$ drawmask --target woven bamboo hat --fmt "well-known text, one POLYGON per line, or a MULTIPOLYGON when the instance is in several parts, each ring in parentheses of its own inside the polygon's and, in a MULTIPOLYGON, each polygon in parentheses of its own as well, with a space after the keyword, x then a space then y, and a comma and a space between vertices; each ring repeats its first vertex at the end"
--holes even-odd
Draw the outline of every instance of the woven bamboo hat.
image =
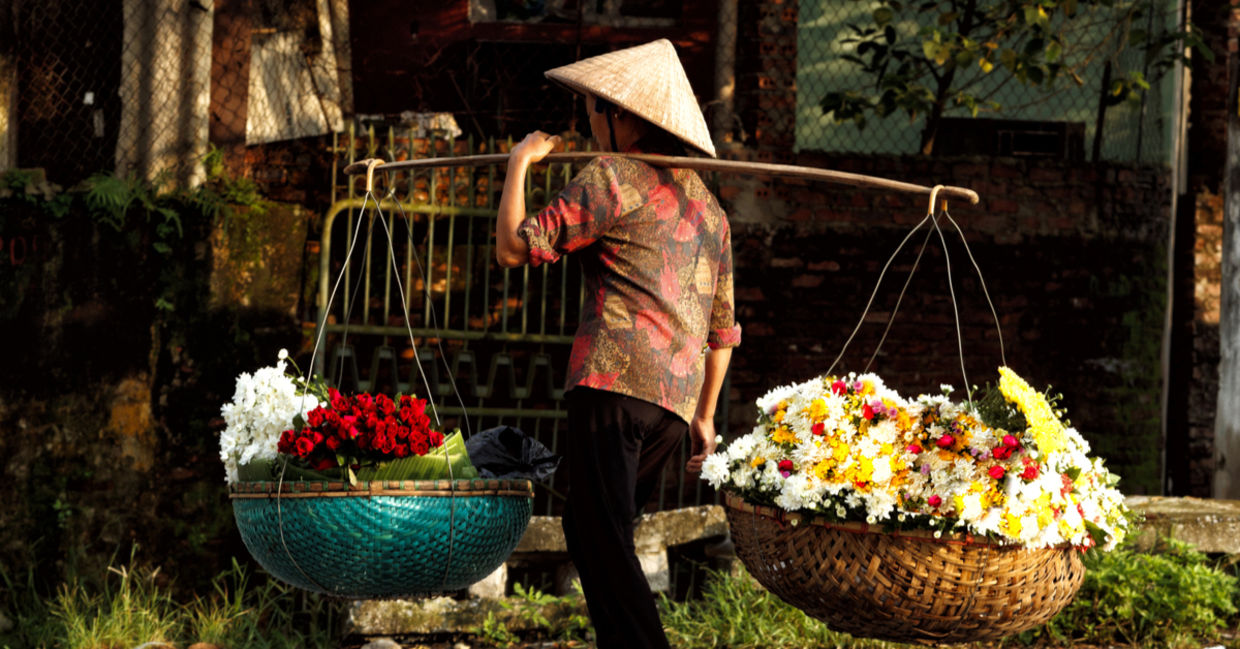
POLYGON ((649 43, 593 57, 546 71, 545 76, 577 92, 594 94, 637 115, 676 136, 688 144, 712 157, 716 154, 705 119, 699 107, 686 74, 671 42, 665 38, 649 43))

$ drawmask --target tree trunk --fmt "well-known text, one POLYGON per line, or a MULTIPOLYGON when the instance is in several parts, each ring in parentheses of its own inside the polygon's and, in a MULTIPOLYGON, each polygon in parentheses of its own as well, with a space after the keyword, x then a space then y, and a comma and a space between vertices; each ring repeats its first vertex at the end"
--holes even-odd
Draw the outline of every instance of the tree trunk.
POLYGON ((1219 388, 1215 427, 1215 473, 1213 494, 1215 498, 1240 499, 1240 117, 1236 94, 1240 87, 1240 57, 1235 50, 1237 23, 1232 21, 1229 52, 1227 151, 1224 181, 1224 225, 1221 266, 1221 295, 1219 333, 1220 341, 1219 388))

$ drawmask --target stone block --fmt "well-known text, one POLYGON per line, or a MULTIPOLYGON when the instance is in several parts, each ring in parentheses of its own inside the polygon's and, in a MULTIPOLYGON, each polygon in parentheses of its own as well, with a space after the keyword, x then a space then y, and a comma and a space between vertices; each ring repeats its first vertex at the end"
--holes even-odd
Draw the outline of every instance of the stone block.
POLYGON ((1150 545, 1159 536, 1168 536, 1189 543, 1202 552, 1213 553, 1240 554, 1240 501, 1230 500, 1144 496, 1129 496, 1127 502, 1129 507, 1144 516, 1138 536, 1138 545, 1150 545))

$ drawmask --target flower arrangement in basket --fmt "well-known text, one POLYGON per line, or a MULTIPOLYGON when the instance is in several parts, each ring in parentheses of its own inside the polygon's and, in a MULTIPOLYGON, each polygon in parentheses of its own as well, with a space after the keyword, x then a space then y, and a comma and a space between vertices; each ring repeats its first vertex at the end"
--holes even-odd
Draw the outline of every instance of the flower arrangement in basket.
POLYGON ((997 388, 978 401, 952 402, 948 385, 941 394, 905 399, 872 374, 821 377, 773 390, 758 400, 758 425, 705 460, 703 478, 728 493, 729 517, 739 554, 756 577, 777 594, 842 631, 900 641, 950 642, 1001 637, 1046 621, 1068 603, 1084 573, 1075 549, 1114 547, 1128 533, 1128 513, 1116 482, 1079 433, 1064 422, 1051 399, 1031 387, 1011 369, 1002 366, 997 388))
POLYGON ((479 480, 459 429, 446 436, 433 428, 426 401, 409 395, 346 395, 326 386, 318 376, 309 379, 287 374, 287 353, 281 349, 279 363, 238 377, 234 399, 221 409, 227 426, 221 435, 221 455, 238 525, 247 548, 267 571, 295 586, 340 597, 373 598, 405 596, 459 590, 497 569, 515 547, 530 519, 532 484, 525 480, 479 480))

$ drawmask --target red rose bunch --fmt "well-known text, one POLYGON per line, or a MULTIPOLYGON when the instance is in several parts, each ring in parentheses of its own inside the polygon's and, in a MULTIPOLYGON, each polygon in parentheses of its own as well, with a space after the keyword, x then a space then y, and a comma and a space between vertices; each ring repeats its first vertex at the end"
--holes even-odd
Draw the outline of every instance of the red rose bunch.
POLYGON ((304 427, 284 431, 278 443, 279 452, 298 458, 317 471, 344 466, 355 467, 363 462, 392 460, 414 455, 421 456, 444 443, 444 435, 430 428, 431 422, 426 413, 427 401, 406 395, 400 396, 398 402, 385 395, 361 394, 349 397, 331 388, 327 407, 316 408, 307 413, 304 427))

